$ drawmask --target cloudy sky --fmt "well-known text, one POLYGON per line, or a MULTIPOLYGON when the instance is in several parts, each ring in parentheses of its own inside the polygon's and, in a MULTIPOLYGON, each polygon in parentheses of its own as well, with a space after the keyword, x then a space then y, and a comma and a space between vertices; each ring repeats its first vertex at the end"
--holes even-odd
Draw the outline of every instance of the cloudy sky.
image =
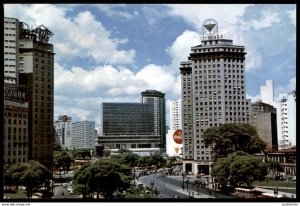
POLYGON ((260 86, 270 79, 274 81, 275 91, 275 100, 279 100, 282 96, 294 89, 296 80, 296 4, 256 4, 252 5, 240 4, 235 5, 171 4, 84 4, 77 5, 69 4, 5 4, 4 9, 4 16, 17 18, 29 25, 38 26, 42 24, 49 28, 54 34, 50 42, 54 44, 55 56, 55 99, 55 119, 60 115, 65 114, 72 117, 73 121, 88 120, 95 121, 98 128, 101 124, 101 102, 139 102, 141 92, 147 89, 159 90, 166 93, 167 102, 180 99, 180 84, 179 61, 186 61, 191 47, 199 45, 202 34, 202 24, 207 19, 214 19, 218 22, 219 34, 223 34, 227 38, 233 39, 234 45, 243 45, 246 49, 246 87, 247 97, 254 101, 260 98, 260 86))

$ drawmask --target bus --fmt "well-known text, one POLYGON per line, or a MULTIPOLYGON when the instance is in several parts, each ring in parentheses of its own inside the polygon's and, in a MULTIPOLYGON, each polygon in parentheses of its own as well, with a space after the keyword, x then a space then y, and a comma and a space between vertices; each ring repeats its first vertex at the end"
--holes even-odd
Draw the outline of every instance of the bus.
POLYGON ((275 195, 272 193, 262 193, 261 196, 262 199, 269 198, 283 198, 283 196, 278 194, 276 195, 275 195))
POLYGON ((240 188, 235 188, 234 191, 235 192, 231 194, 237 198, 256 198, 258 197, 258 193, 260 193, 254 189, 240 188))

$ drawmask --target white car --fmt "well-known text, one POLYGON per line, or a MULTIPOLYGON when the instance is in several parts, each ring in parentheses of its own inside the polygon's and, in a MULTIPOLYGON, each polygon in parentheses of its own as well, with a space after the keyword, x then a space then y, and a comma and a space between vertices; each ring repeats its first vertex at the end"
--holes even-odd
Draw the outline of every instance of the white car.
POLYGON ((68 189, 68 193, 69 192, 74 189, 70 186, 68 189))
POLYGON ((65 188, 67 188, 67 184, 65 182, 62 187, 65 188))

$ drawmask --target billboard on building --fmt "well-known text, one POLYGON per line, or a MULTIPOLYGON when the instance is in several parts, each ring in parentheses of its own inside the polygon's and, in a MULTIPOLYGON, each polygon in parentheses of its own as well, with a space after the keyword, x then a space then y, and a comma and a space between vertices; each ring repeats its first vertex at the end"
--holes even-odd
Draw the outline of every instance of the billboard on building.
POLYGON ((182 144, 182 130, 181 129, 177 129, 173 134, 173 140, 176 142, 174 143, 181 144, 182 144))

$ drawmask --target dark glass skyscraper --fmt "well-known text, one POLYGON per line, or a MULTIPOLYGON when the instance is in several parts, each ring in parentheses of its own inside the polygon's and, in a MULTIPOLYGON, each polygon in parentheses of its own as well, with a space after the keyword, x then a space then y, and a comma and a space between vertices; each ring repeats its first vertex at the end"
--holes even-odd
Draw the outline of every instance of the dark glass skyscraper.
POLYGON ((102 103, 102 135, 98 139, 98 145, 102 145, 107 149, 119 149, 123 148, 137 150, 144 148, 158 148, 160 143, 160 139, 158 135, 155 134, 154 125, 154 121, 153 104, 131 103, 102 103))
POLYGON ((103 103, 102 112, 103 121, 102 125, 104 135, 114 135, 118 134, 125 135, 154 135, 154 123, 153 104, 127 103, 103 103))

